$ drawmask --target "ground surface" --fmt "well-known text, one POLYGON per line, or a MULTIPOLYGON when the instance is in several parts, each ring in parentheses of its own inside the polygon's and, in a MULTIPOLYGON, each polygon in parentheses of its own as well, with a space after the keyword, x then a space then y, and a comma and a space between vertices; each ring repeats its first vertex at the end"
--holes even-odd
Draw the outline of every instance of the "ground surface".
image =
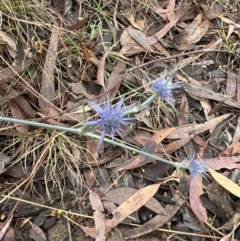
MULTIPOLYGON (((240 155, 240 120, 239 115, 240 103, 240 1, 210 1, 156 1, 123 0, 83 1, 68 0, 50 1, 34 1, 4 0, 0 4, 0 116, 27 120, 69 128, 81 127, 84 122, 99 119, 88 100, 100 104, 109 98, 114 106, 123 96, 125 105, 142 103, 155 93, 145 73, 153 80, 162 76, 162 80, 172 76, 174 83, 184 83, 180 89, 173 91, 170 101, 159 96, 146 107, 131 115, 132 123, 123 128, 124 141, 116 135, 118 142, 124 144, 123 148, 106 142, 97 150, 98 140, 82 135, 57 131, 30 125, 20 125, 0 120, 1 234, 1 240, 119 240, 240 240, 240 155), (191 168, 175 168, 171 164, 155 161, 160 158, 191 168), (136 150, 155 155, 155 159, 141 154, 136 150), (137 151, 129 151, 130 145, 137 151)), ((101 130, 95 130, 94 134, 101 135, 101 130)))

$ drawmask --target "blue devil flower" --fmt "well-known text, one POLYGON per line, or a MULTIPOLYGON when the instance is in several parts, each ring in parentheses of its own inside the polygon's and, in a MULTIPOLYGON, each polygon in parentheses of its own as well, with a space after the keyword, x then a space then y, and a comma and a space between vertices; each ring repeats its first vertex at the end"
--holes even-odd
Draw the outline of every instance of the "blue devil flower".
POLYGON ((173 77, 174 77, 175 69, 168 79, 166 77, 167 72, 165 68, 164 74, 161 77, 154 81, 153 82, 147 74, 146 76, 147 78, 151 84, 154 91, 159 95, 166 101, 170 104, 172 94, 172 90, 182 87, 182 86, 186 84, 182 82, 178 83, 172 83, 173 77))
POLYGON ((198 176, 199 175, 205 178, 206 178, 207 170, 203 164, 199 161, 195 159, 193 159, 190 161, 190 165, 189 170, 192 178, 194 178, 198 176))
POLYGON ((114 135, 118 135, 122 138, 124 139, 122 135, 123 131, 121 127, 122 127, 122 125, 126 126, 131 123, 130 121, 135 118, 131 118, 125 117, 125 112, 132 106, 121 107, 123 103, 124 99, 122 97, 115 107, 112 107, 111 101, 108 99, 104 104, 104 108, 100 107, 99 105, 94 102, 88 102, 91 106, 97 113, 99 117, 99 119, 98 120, 86 122, 85 125, 89 125, 93 127, 95 129, 100 129, 102 133, 101 136, 98 146, 98 150, 99 149, 106 135, 107 134, 111 134, 112 138, 113 141, 114 139, 114 135))

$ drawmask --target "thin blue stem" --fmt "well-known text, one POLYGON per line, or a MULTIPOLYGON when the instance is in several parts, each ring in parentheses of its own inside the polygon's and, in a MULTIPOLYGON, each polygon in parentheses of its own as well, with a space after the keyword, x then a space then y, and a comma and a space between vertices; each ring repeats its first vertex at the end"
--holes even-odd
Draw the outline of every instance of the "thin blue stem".
POLYGON ((147 100, 142 103, 137 105, 133 108, 125 112, 124 111, 124 115, 127 115, 136 113, 145 108, 152 102, 154 101, 157 96, 158 98, 158 94, 154 92, 147 100))
MULTIPOLYGON (((41 123, 24 120, 12 118, 4 117, 0 116, 0 121, 22 124, 23 125, 27 125, 49 129, 54 130, 66 132, 83 135, 89 137, 100 140, 101 137, 97 135, 90 132, 82 132, 81 128, 77 128, 79 129, 65 127, 57 126, 41 123)), ((160 157, 143 151, 130 146, 128 146, 122 143, 118 142, 116 142, 111 139, 104 138, 104 141, 116 146, 118 146, 137 153, 154 159, 171 165, 177 168, 179 167, 179 163, 175 163, 171 161, 164 159, 160 157)), ((189 168, 185 166, 181 166, 181 168, 183 168, 187 169, 189 168)))
POLYGON ((60 131, 73 133, 78 134, 80 134, 79 133, 78 129, 71 128, 59 126, 55 126, 53 125, 47 124, 36 122, 24 120, 12 118, 4 117, 0 116, 0 121, 5 121, 7 122, 16 123, 24 125, 28 125, 38 127, 60 131))

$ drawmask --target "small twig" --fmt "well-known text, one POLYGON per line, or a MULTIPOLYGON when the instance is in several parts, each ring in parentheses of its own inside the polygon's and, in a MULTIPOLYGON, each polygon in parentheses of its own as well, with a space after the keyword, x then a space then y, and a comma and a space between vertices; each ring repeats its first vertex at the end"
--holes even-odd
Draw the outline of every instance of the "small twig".
POLYGON ((205 49, 207 50, 201 49, 203 50, 199 50, 188 52, 178 54, 163 58, 161 58, 154 60, 148 62, 132 68, 125 70, 124 72, 120 72, 120 74, 124 74, 125 77, 128 73, 138 69, 142 68, 146 66, 154 63, 161 62, 175 58, 191 55, 195 54, 206 53, 216 52, 225 53, 230 53, 230 51, 229 50, 225 50, 209 49, 205 49))

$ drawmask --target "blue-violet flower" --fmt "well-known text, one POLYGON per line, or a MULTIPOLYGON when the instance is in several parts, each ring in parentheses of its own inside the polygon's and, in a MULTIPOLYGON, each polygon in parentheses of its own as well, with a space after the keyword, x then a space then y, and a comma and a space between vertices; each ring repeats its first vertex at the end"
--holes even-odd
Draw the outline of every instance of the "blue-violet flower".
POLYGON ((88 102, 91 106, 97 113, 99 117, 99 119, 98 120, 86 122, 85 125, 89 125, 94 127, 92 128, 96 129, 99 128, 102 132, 100 140, 98 145, 98 149, 99 149, 106 135, 107 134, 111 134, 112 138, 113 141, 114 139, 114 135, 118 135, 122 138, 124 139, 122 133, 123 135, 122 125, 126 126, 131 123, 130 121, 135 118, 129 118, 124 116, 127 114, 123 113, 131 107, 132 106, 121 107, 125 99, 121 98, 117 105, 114 107, 112 107, 112 102, 108 99, 104 104, 104 108, 100 107, 99 105, 94 102, 88 102))
POLYGON ((182 86, 186 84, 183 82, 176 83, 172 83, 173 77, 174 77, 175 69, 173 72, 169 77, 167 80, 166 76, 167 72, 165 68, 164 74, 161 77, 154 81, 152 81, 148 75, 146 75, 151 84, 154 91, 159 95, 166 101, 170 104, 172 92, 172 90, 182 87, 182 86))
POLYGON ((199 161, 195 159, 192 159, 190 162, 190 166, 189 168, 190 174, 192 178, 195 178, 200 175, 201 176, 204 178, 206 178, 207 170, 205 166, 199 161))

